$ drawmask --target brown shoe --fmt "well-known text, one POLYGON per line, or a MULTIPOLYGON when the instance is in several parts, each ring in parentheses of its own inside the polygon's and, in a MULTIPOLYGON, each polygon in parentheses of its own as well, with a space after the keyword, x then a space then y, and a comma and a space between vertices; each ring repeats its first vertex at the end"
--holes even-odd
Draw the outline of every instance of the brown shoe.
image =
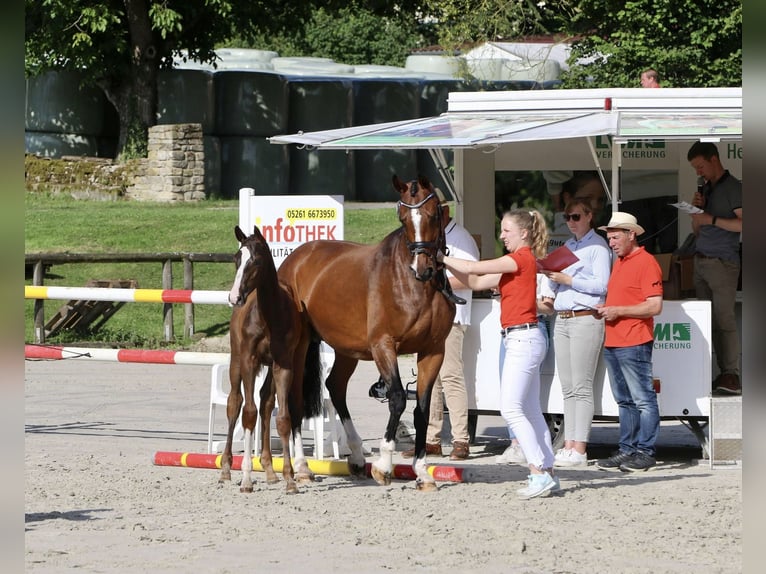
POLYGON ((738 375, 734 374, 722 374, 715 380, 715 387, 713 391, 713 395, 741 395, 742 392, 741 383, 738 375))
MULTIPOLYGON (((436 444, 426 443, 426 455, 443 456, 441 444, 436 444)), ((415 454, 415 448, 404 451, 401 453, 404 458, 413 458, 415 454)))
POLYGON ((469 444, 466 442, 458 441, 454 441, 452 450, 450 456, 450 460, 466 460, 469 456, 469 444))

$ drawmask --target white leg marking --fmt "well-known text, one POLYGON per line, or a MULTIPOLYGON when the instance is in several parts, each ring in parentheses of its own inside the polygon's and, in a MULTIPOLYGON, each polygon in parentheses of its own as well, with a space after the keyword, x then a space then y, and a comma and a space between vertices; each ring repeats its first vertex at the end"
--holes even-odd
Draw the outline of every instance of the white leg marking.
POLYGON ((413 469, 417 475, 417 479, 423 482, 428 482, 435 483, 435 479, 428 473, 425 455, 421 458, 416 458, 413 462, 413 469))
POLYGON ((384 472, 393 472, 392 455, 395 449, 395 441, 388 441, 383 437, 380 444, 380 456, 374 464, 380 470, 384 472))
POLYGON ((348 461, 357 466, 364 466, 365 462, 365 459, 362 447, 363 442, 356 430, 351 419, 347 419, 343 424, 348 446, 351 451, 348 461))

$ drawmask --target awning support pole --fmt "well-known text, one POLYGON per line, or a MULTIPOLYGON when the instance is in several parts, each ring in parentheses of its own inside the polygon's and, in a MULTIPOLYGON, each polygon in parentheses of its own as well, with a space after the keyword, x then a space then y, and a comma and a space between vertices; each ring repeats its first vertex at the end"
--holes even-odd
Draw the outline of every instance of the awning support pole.
MULTIPOLYGON (((612 196, 606 182, 603 172, 599 163, 597 155, 593 143, 592 138, 588 137, 586 139, 588 143, 594 163, 598 172, 599 177, 608 199, 608 201, 612 202, 612 196)), ((612 184, 614 187, 614 174, 612 180, 612 184)))
POLYGON ((455 185, 453 176, 450 170, 443 151, 441 148, 428 148, 428 151, 441 177, 448 192, 455 200, 458 204, 462 203, 463 198, 458 196, 455 185))

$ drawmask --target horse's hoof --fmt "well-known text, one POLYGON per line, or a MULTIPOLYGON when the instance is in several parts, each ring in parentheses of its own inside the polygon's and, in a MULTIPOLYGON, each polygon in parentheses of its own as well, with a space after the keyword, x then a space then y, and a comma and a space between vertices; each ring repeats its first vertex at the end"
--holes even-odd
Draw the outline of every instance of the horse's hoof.
POLYGON ((385 472, 380 470, 373 464, 371 468, 371 473, 372 477, 378 484, 386 486, 391 484, 391 478, 392 480, 391 472, 385 472))
POLYGON ((218 482, 221 483, 230 482, 231 480, 231 473, 229 472, 222 472, 218 482))
POLYGON ((241 485, 240 488, 240 492, 243 493, 251 493, 253 492, 253 488, 252 484, 248 486, 244 485, 241 485))
POLYGON ((295 473, 295 479, 297 483, 302 484, 310 483, 315 481, 315 477, 314 473, 309 472, 307 473, 295 473))
POLYGON ((420 479, 416 479, 416 490, 423 492, 433 492, 438 490, 437 484, 434 482, 427 482, 420 479))
POLYGON ((279 479, 276 475, 272 477, 267 477, 266 481, 268 485, 269 484, 275 484, 279 483, 280 480, 279 479))
POLYGON ((349 462, 348 467, 351 478, 356 479, 367 479, 366 469, 366 465, 357 465, 349 462))
POLYGON ((298 494, 299 490, 295 482, 291 482, 286 485, 286 494, 298 494))

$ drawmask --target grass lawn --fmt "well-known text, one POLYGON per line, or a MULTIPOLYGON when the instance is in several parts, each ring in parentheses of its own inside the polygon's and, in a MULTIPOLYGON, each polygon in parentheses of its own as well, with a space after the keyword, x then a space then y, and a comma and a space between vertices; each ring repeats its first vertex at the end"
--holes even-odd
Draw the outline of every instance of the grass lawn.
MULTIPOLYGON (((232 231, 238 220, 238 201, 234 200, 174 204, 145 202, 78 200, 62 196, 27 193, 25 205, 25 254, 58 252, 81 253, 234 253, 238 245, 232 231)), ((149 348, 167 347, 180 348, 191 343, 182 339, 184 318, 183 305, 174 306, 174 326, 176 341, 164 342, 162 303, 127 303, 95 333, 84 335, 68 331, 47 339, 46 343, 69 344, 77 342, 97 342, 149 348)), ((88 280, 135 279, 141 289, 162 289, 162 263, 68 263, 53 266, 46 275, 44 284, 50 286, 84 286, 88 280)), ((365 243, 375 243, 400 225, 393 207, 355 210, 351 203, 344 211, 345 239, 365 243)), ((194 305, 196 336, 218 336, 227 333, 231 309, 222 305, 194 305)), ((228 290, 233 279, 233 265, 225 263, 206 263, 194 262, 194 290, 228 290)), ((33 342, 33 301, 25 299, 25 342, 33 342)), ((173 289, 183 289, 183 270, 181 262, 173 264, 173 289)), ((66 301, 51 300, 45 302, 45 321, 49 320, 66 301)), ((31 277, 24 284, 31 285, 31 277)))

